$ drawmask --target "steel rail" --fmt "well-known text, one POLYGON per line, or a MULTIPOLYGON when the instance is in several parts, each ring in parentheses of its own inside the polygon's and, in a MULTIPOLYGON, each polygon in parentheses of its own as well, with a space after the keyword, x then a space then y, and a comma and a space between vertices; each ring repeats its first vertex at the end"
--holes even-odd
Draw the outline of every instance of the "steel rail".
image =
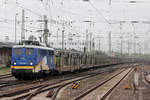
POLYGON ((0 79, 9 78, 10 77, 14 77, 10 74, 3 74, 5 75, 0 75, 0 79))
MULTIPOLYGON (((26 98, 26 97, 30 99, 31 98, 36 95, 42 92, 47 91, 50 89, 52 89, 56 88, 61 87, 64 83, 59 84, 60 82, 69 80, 69 78, 67 79, 60 80, 58 81, 53 83, 47 84, 49 83, 43 84, 45 83, 37 84, 32 85, 34 84, 29 84, 31 85, 26 87, 26 89, 24 86, 24 88, 12 91, 6 91, 5 93, 1 93, 0 96, 1 97, 11 97, 9 98, 13 97, 15 98, 13 99, 17 99, 26 98), (30 90, 34 90, 34 92, 30 92, 30 90), (25 93, 25 95, 23 95, 21 94, 25 93), (19 97, 20 94, 22 95, 20 96, 19 97), (18 97, 14 97, 15 96, 16 96, 18 97), (47 87, 49 88, 46 88, 47 87), (46 89, 43 89, 44 88, 46 89)), ((107 71, 105 71, 101 72, 98 74, 103 73, 107 71)), ((92 78, 94 75, 95 74, 96 75, 94 72, 92 77, 91 75, 92 78)), ((69 82, 72 83, 72 82, 73 81, 69 82)), ((89 77, 84 77, 87 78, 89 77)), ((77 77, 79 77, 78 75, 77 77)))
MULTIPOLYGON (((94 86, 83 93, 78 96, 72 99, 74 100, 78 100, 84 97, 89 94, 89 93, 93 91, 99 87, 103 86, 103 85, 111 80, 123 72, 127 70, 126 69, 116 74, 104 81, 99 83, 99 84, 94 86)), ((104 100, 105 96, 106 98, 108 94, 109 95, 110 92, 123 80, 128 74, 128 73, 132 71, 132 69, 122 78, 121 79, 118 83, 117 81, 117 84, 110 89, 100 100, 104 100)))
MULTIPOLYGON (((42 86, 32 93, 29 93, 28 97, 27 95, 27 100, 32 100, 30 99, 40 93, 47 91, 51 89, 55 89, 58 88, 58 89, 54 95, 55 95, 55 97, 53 97, 53 100, 54 100, 58 92, 61 88, 67 85, 72 83, 73 81, 77 81, 81 80, 95 76, 96 76, 103 73, 110 72, 110 70, 108 71, 104 71, 97 73, 92 73, 92 74, 87 76, 87 75, 83 77, 84 76, 80 77, 82 76, 79 76, 73 79, 71 78, 72 79, 67 79, 63 81, 65 82, 60 81, 53 84, 46 84, 42 86), (79 79, 76 79, 77 78, 79 79), (66 82, 67 81, 69 82, 66 82), (63 83, 60 83, 61 82, 63 83)), ((17 99, 21 99, 25 97, 18 97, 20 98, 15 98, 17 99)))

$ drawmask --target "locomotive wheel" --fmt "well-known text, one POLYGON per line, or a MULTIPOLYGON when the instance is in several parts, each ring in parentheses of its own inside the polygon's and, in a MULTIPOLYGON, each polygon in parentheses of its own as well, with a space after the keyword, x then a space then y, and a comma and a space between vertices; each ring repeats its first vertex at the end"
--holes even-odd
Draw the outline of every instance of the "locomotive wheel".
POLYGON ((49 76, 49 73, 46 73, 44 70, 43 75, 43 77, 46 78, 49 76))
POLYGON ((55 71, 56 70, 51 70, 50 75, 53 76, 56 74, 55 71))
POLYGON ((15 75, 15 78, 19 80, 22 80, 21 76, 17 75, 15 75))
POLYGON ((55 70, 55 74, 58 75, 63 73, 61 72, 60 72, 57 70, 55 70))
POLYGON ((42 71, 39 72, 39 78, 41 78, 39 79, 44 78, 44 72, 42 71))

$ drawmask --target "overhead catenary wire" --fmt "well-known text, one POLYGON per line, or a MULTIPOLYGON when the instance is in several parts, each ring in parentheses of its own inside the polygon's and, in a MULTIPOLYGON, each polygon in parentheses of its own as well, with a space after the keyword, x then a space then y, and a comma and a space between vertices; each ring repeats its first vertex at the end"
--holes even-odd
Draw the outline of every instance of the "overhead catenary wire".
POLYGON ((9 4, 23 9, 26 11, 28 11, 35 15, 36 15, 40 17, 42 17, 42 15, 30 9, 23 6, 18 2, 17 3, 13 1, 9 3, 6 4, 9 4))
POLYGON ((85 18, 89 17, 90 18, 89 16, 82 15, 77 13, 71 12, 62 8, 61 6, 61 8, 57 6, 56 7, 56 3, 57 2, 53 1, 52 6, 53 7, 57 9, 54 9, 60 12, 61 12, 72 15, 72 16, 76 16, 81 18, 85 18))
MULTIPOLYGON (((85 17, 83 18, 88 17, 90 16, 86 16, 75 13, 73 13, 69 11, 65 10, 61 8, 61 9, 57 7, 59 6, 56 7, 53 2, 52 6, 56 8, 58 11, 65 12, 65 13, 70 14, 74 16, 85 17)), ((71 28, 70 29, 77 33, 81 33, 74 30, 71 28)))
POLYGON ((106 22, 110 27, 111 29, 112 27, 111 23, 105 18, 105 17, 101 12, 101 11, 96 8, 91 2, 90 0, 89 3, 97 12, 106 22))

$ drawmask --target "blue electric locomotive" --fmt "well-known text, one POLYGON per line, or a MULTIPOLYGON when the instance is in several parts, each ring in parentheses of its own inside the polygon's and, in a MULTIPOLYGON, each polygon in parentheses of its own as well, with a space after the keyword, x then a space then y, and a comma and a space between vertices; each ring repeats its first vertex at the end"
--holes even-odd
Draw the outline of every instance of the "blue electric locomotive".
POLYGON ((53 73, 56 69, 54 50, 53 48, 45 47, 47 46, 31 45, 17 45, 12 48, 12 54, 11 69, 12 75, 16 77, 17 79, 21 79, 32 78, 38 75, 46 75, 50 73, 53 73))

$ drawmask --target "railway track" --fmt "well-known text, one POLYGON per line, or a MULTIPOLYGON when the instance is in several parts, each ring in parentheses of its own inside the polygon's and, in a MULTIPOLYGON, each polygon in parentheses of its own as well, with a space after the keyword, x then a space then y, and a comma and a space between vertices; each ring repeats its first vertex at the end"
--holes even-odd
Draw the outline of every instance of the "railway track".
MULTIPOLYGON (((4 74, 6 75, 2 75, 0 76, 2 80, 0 82, 0 90, 5 90, 2 88, 5 88, 13 86, 13 87, 16 86, 17 88, 17 85, 22 85, 20 84, 24 85, 23 84, 25 85, 25 83, 30 83, 34 82, 35 84, 35 81, 25 82, 27 81, 19 81, 15 79, 11 80, 7 78, 14 77, 10 75, 12 74, 4 74), (3 80, 4 79, 6 80, 3 80)), ((53 77, 51 77, 47 79, 46 80, 54 79, 53 78, 53 77)), ((55 78, 59 78, 58 77, 54 77, 55 78)), ((45 81, 44 79, 43 81, 45 81)), ((66 76, 65 75, 65 77, 66 77, 66 76)), ((37 80, 37 82, 38 82, 38 81, 37 80)))
MULTIPOLYGON (((22 84, 22 86, 31 84, 35 83, 39 83, 39 81, 39 80, 28 81, 18 80, 12 80, 6 79, 8 80, 4 80, 0 81, 0 90, 4 90, 12 87, 16 87, 14 86, 18 87, 18 85, 21 86, 22 84)), ((57 79, 58 78, 59 79, 60 77, 60 79, 64 77, 71 76, 69 75, 64 75, 62 76, 58 76, 50 77, 41 81, 40 82, 49 81, 47 80, 52 80, 53 78, 57 79)))
POLYGON ((91 75, 80 77, 74 78, 72 79, 68 78, 70 79, 65 79, 54 83, 50 83, 49 85, 49 83, 45 83, 34 86, 36 87, 31 87, 29 88, 28 86, 28 88, 17 91, 9 92, 8 94, 8 92, 5 94, 3 94, 3 96, 7 96, 6 95, 9 96, 9 99, 17 100, 25 98, 27 98, 27 100, 30 100, 31 98, 39 93, 50 90, 51 89, 57 88, 65 84, 69 84, 73 82, 74 81, 83 79, 95 76, 96 75, 100 74, 103 72, 99 73, 98 73, 91 75), (21 94, 20 95, 21 92, 25 92, 21 94))
POLYGON ((18 80, 17 80, 10 74, 3 74, 5 75, 0 75, 0 91, 4 89, 2 88, 5 88, 11 86, 20 85, 24 83, 30 83, 28 81, 18 80))
MULTIPOLYGON (((37 81, 39 82, 33 82, 33 84, 29 84, 25 86, 23 86, 19 88, 14 88, 13 90, 3 91, 0 93, 0 98, 2 98, 2 100, 5 99, 3 100, 8 100, 6 99, 11 100, 9 99, 14 100, 19 100, 25 98, 28 100, 29 100, 33 97, 40 93, 58 88, 58 89, 53 97, 54 99, 56 95, 57 96, 57 92, 58 91, 64 86, 71 83, 76 80, 76 81, 79 80, 80 80, 92 77, 97 75, 100 74, 108 72, 110 72, 110 70, 106 70, 108 71, 100 69, 100 73, 97 69, 97 72, 96 73, 94 72, 87 76, 87 74, 83 75, 79 75, 75 77, 69 77, 62 79, 57 79, 60 81, 50 82, 50 80, 48 80, 41 82, 37 81)), ((111 70, 117 69, 115 68, 113 69, 112 67, 111 70)), ((125 65, 126 68, 129 65, 125 65)))
POLYGON ((101 82, 98 84, 89 89, 78 96, 72 99, 75 100, 104 100, 117 85, 133 70, 133 68, 129 68, 127 69, 126 69, 116 74, 108 79, 104 80, 106 81, 101 82))
MULTIPOLYGON (((35 91, 34 94, 29 95, 26 100, 31 100, 31 98, 32 98, 37 95, 36 95, 44 92, 49 90, 49 91, 46 97, 52 97, 51 100, 59 100, 59 99, 56 99, 57 95, 62 88, 70 84, 72 84, 73 81, 80 81, 80 80, 83 80, 88 78, 92 78, 92 77, 96 76, 95 74, 94 76, 89 76, 85 78, 74 80, 67 82, 62 83, 59 87, 55 87, 55 88, 46 88, 46 89, 44 89, 42 88, 35 91)), ((38 97, 32 100, 36 100, 38 97)), ((106 72, 106 71, 105 71, 106 72)), ((110 72, 110 71, 109 71, 110 72)), ((98 74, 97 74, 98 75, 98 74)))
POLYGON ((150 77, 149 79, 150 75, 150 71, 149 64, 146 64, 142 66, 141 69, 142 73, 141 71, 142 76, 142 80, 146 82, 146 84, 150 84, 150 77))
MULTIPOLYGON (((39 83, 27 85, 26 87, 22 87, 17 89, 14 89, 10 91, 5 92, 7 91, 1 93, 0 97, 3 98, 5 99, 3 100, 7 100, 9 97, 9 99, 18 100, 24 98, 29 98, 29 99, 30 100, 30 97, 31 98, 39 93, 43 92, 44 91, 48 91, 46 90, 57 88, 65 84, 69 84, 76 80, 79 80, 87 78, 92 77, 99 74, 107 72, 106 71, 106 69, 104 72, 102 69, 102 71, 98 73, 99 72, 95 73, 91 73, 91 75, 84 74, 87 76, 84 76, 82 74, 82 78, 81 76, 77 76, 77 77, 71 79, 69 78, 62 79, 60 80, 59 78, 59 81, 52 83, 47 82, 49 81, 42 83, 41 83, 37 84, 39 83)), ((111 70, 114 70, 114 69, 111 68, 111 70)), ((111 71, 109 70, 107 70, 109 72, 111 71)))
POLYGON ((10 74, 3 74, 5 75, 0 75, 0 79, 6 79, 4 78, 14 77, 10 74))
POLYGON ((43 88, 36 90, 38 91, 33 92, 35 93, 30 95, 27 97, 27 100, 32 100, 30 99, 40 93, 44 92, 48 90, 49 91, 48 96, 50 93, 51 92, 54 90, 56 90, 53 97, 52 96, 52 100, 55 100, 56 97, 58 92, 60 91, 58 90, 62 90, 60 89, 67 85, 72 84, 73 81, 78 81, 89 78, 96 76, 103 73, 110 72, 110 70, 108 71, 104 71, 97 73, 89 75, 83 76, 85 77, 79 77, 72 79, 67 80, 63 82, 56 86, 55 85, 53 89, 53 86, 47 87, 45 89, 42 87, 43 88))
POLYGON ((23 85, 32 83, 32 81, 25 81, 21 80, 23 81, 15 80, 11 80, 9 81, 4 81, 0 82, 0 91, 5 90, 7 88, 11 87, 12 88, 18 85, 20 86, 23 85))
POLYGON ((150 84, 150 77, 149 79, 150 75, 150 72, 145 71, 144 74, 144 80, 148 83, 150 84))

